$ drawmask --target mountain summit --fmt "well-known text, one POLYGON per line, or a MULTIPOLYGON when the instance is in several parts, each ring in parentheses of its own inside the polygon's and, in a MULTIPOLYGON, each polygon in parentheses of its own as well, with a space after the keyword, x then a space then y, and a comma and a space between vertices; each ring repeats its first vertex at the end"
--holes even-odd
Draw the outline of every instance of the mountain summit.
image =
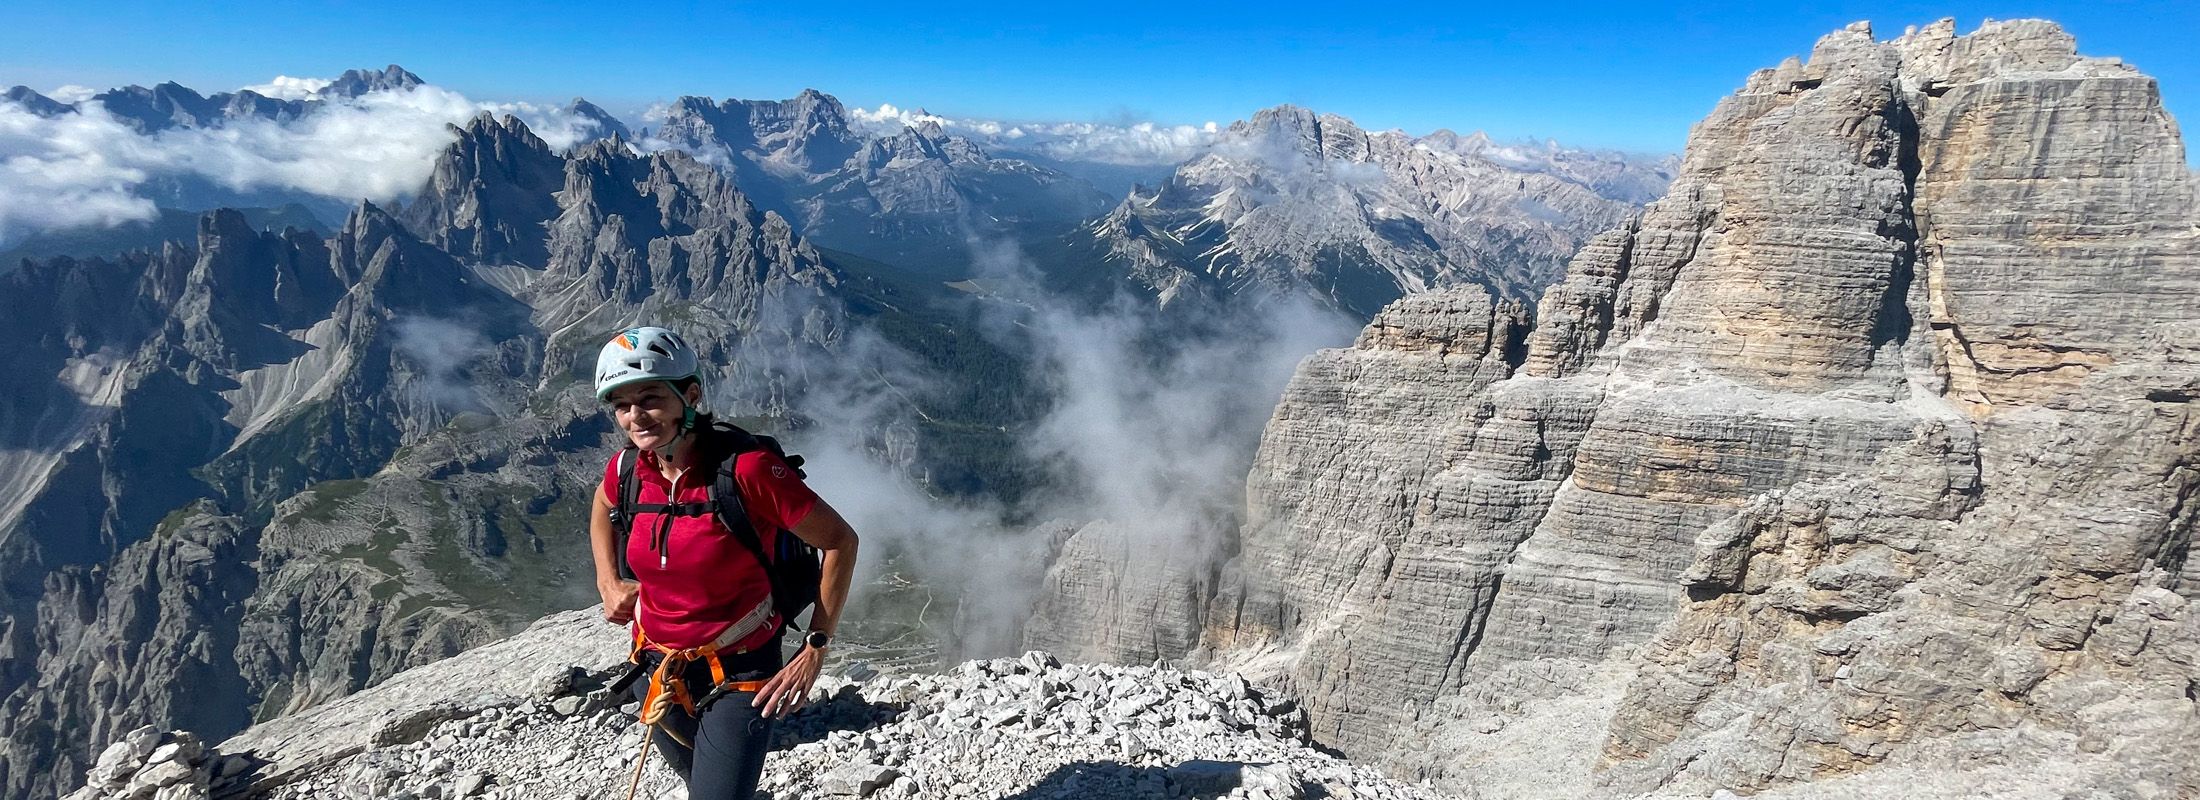
MULTIPOLYGON (((1626 199, 1601 196, 1596 186, 1558 170, 1494 158, 1486 148, 1463 147, 1449 134, 1420 140, 1397 132, 1368 133, 1345 118, 1281 105, 1234 124, 1203 154, 1180 166, 1158 187, 1134 192, 1092 228, 1092 236, 1122 270, 1167 301, 1190 296, 1231 294, 1256 286, 1293 293, 1310 291, 1337 306, 1366 316, 1402 294, 1464 283, 1486 286, 1509 298, 1530 299, 1561 274, 1564 261, 1589 235, 1624 220, 1635 208, 1626 199)), ((1626 168, 1662 185, 1656 166, 1636 164, 1626 168)))
POLYGON ((355 69, 346 71, 326 86, 316 91, 317 95, 324 97, 355 98, 374 92, 404 91, 425 85, 424 81, 416 75, 392 63, 380 71, 355 69))

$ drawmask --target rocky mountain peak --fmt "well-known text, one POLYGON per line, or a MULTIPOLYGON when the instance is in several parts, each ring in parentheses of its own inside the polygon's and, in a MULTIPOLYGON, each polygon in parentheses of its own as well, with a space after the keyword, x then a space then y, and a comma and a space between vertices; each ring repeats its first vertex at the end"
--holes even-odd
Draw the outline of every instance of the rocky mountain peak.
POLYGON ((456 130, 457 138, 438 155, 429 182, 402 214, 408 226, 423 239, 457 256, 484 263, 514 263, 539 267, 547 264, 544 225, 558 214, 553 193, 563 184, 564 160, 522 122, 509 114, 500 119, 484 111, 456 130))
POLYGON ((1307 108, 1293 104, 1285 103, 1256 111, 1250 119, 1232 123, 1231 129, 1248 131, 1277 129, 1310 130, 1318 127, 1321 115, 1307 108))
POLYGON ((1282 105, 1258 111, 1251 120, 1234 123, 1227 129, 1226 139, 1234 139, 1262 149, 1261 156, 1273 158, 1289 153, 1318 165, 1328 159, 1365 155, 1365 148, 1347 148, 1342 152, 1332 152, 1331 143, 1349 141, 1366 135, 1348 120, 1332 115, 1320 114, 1294 105, 1282 105))
MULTIPOLYGON (((776 726, 774 756, 767 760, 761 788, 779 797, 1238 797, 1249 798, 1365 797, 1436 800, 1444 795, 1321 752, 1307 741, 1298 699, 1234 675, 1160 667, 1068 664, 1034 650, 1019 657, 966 662, 940 674, 827 676, 813 689, 809 706, 776 726)), ((580 611, 542 620, 509 640, 404 673, 342 701, 254 726, 215 745, 192 733, 147 727, 117 732, 67 800, 115 800, 161 791, 166 796, 285 800, 340 794, 512 798, 542 795, 622 796, 639 766, 643 796, 664 797, 679 781, 660 759, 635 765, 633 704, 604 690, 625 655, 616 630, 580 611)))
POLYGON ((34 114, 44 117, 53 117, 73 110, 71 106, 56 101, 26 86, 18 85, 11 88, 0 97, 17 104, 34 114))
POLYGON ((606 138, 630 141, 634 139, 633 132, 621 121, 597 105, 583 98, 575 97, 568 105, 566 110, 573 115, 592 121, 596 125, 595 138, 606 138))
POLYGON ((229 97, 219 94, 213 100, 175 82, 163 82, 151 88, 133 85, 101 92, 91 99, 140 134, 150 134, 176 127, 194 127, 215 124, 223 119, 221 112, 229 97))
POLYGON ((194 351, 204 360, 227 365, 269 357, 268 342, 258 328, 299 329, 324 316, 344 288, 329 265, 325 243, 314 233, 294 230, 260 231, 236 210, 220 209, 199 217, 195 261, 184 280, 182 291, 172 313, 188 327, 223 343, 194 351))
POLYGON ((763 101, 748 104, 752 133, 758 145, 811 172, 828 171, 845 163, 859 145, 859 137, 849 128, 845 109, 837 99, 812 89, 806 89, 788 101, 763 101))
POLYGON ((952 136, 934 123, 904 128, 886 136, 870 136, 851 127, 845 106, 830 95, 807 89, 793 98, 779 101, 726 100, 715 104, 703 98, 683 98, 672 105, 655 136, 730 171, 749 200, 786 218, 812 241, 890 262, 923 264, 965 261, 972 225, 986 228, 1035 223, 1066 228, 1105 209, 1110 200, 1079 179, 1024 160, 995 157, 964 137, 952 136))
POLYGON ((600 141, 582 146, 568 158, 558 199, 561 213, 551 225, 550 270, 559 279, 577 279, 607 297, 630 303, 698 300, 724 290, 723 300, 739 305, 753 304, 766 283, 816 281, 823 263, 777 214, 760 211, 726 175, 681 151, 662 151, 643 156, 616 142, 600 141))
MULTIPOLYGON (((271 98, 250 90, 204 95, 174 82, 163 82, 150 88, 134 85, 103 91, 90 99, 141 135, 181 127, 216 127, 237 119, 289 120, 304 115, 314 103, 358 97, 371 92, 408 90, 424 83, 416 76, 393 65, 382 71, 352 70, 308 99, 290 100, 271 98)), ((55 107, 72 110, 75 106, 44 99, 43 104, 25 94, 20 101, 55 114, 55 107)))
POLYGON ((361 201, 329 243, 337 263, 353 272, 354 314, 379 314, 374 308, 446 311, 460 307, 478 293, 466 280, 464 269, 448 253, 416 238, 397 216, 371 202, 361 201))
POLYGON ((351 243, 370 246, 402 233, 402 228, 389 213, 373 202, 364 200, 354 207, 334 238, 351 243))
POLYGON ((906 126, 895 135, 869 139, 852 163, 860 163, 871 176, 876 177, 897 161, 904 162, 929 160, 947 164, 981 166, 994 157, 966 137, 949 135, 937 122, 926 120, 914 126, 906 126))
POLYGON ((421 78, 393 63, 381 70, 361 69, 348 70, 316 93, 320 97, 355 98, 372 92, 409 90, 425 84, 421 78))
MULTIPOLYGON (((1313 292, 1328 304, 1367 316, 1401 294, 1468 282, 1490 286, 1515 299, 1526 300, 1560 272, 1565 257, 1590 235, 1630 214, 1629 201, 1603 196, 1601 182, 1551 165, 1552 158, 1499 161, 1426 145, 1399 132, 1369 134, 1347 119, 1285 104, 1233 124, 1205 153, 1181 165, 1157 189, 1132 195, 1091 229, 1094 236, 1129 273, 1132 280, 1169 299, 1226 296, 1256 286, 1258 291, 1313 292)), ((1604 178, 1650 174, 1649 184, 1662 184, 1653 171, 1618 158, 1598 173, 1604 178)))
POLYGON ((1479 154, 1492 146, 1494 142, 1487 133, 1478 130, 1462 136, 1448 129, 1440 129, 1421 139, 1427 144, 1467 155, 1479 154))
POLYGON ((837 122, 844 125, 847 117, 845 107, 837 98, 812 88, 805 88, 787 103, 792 116, 816 123, 829 124, 837 122))
POLYGON ((758 165, 764 172, 785 174, 793 170, 815 175, 825 173, 845 164, 860 146, 860 137, 848 127, 845 110, 836 98, 811 90, 784 101, 756 101, 729 99, 713 105, 708 98, 684 97, 673 103, 658 134, 693 152, 723 151, 758 165))

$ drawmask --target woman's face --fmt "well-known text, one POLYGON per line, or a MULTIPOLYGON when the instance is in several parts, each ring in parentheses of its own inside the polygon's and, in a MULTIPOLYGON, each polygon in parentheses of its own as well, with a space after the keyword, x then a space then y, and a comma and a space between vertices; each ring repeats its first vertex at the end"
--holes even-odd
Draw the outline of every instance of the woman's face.
POLYGON ((660 381, 646 381, 620 387, 612 391, 608 398, 615 422, 636 447, 646 450, 660 448, 672 442, 686 407, 699 399, 699 387, 689 386, 686 404, 674 393, 670 385, 660 381))

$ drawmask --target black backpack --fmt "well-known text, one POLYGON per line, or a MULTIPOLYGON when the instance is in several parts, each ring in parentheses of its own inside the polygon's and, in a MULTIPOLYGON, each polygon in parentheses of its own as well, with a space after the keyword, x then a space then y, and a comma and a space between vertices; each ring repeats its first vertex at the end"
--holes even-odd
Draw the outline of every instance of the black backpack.
POLYGON ((711 503, 639 504, 638 499, 640 482, 635 475, 638 449, 629 443, 618 455, 619 494, 610 515, 616 536, 615 559, 621 579, 634 579, 634 574, 625 557, 635 513, 668 513, 678 516, 717 515, 721 523, 761 562, 770 582, 773 605, 785 625, 795 626, 794 619, 818 600, 822 570, 819 550, 787 529, 776 530, 769 558, 749 516, 733 470, 740 455, 764 449, 781 459, 799 477, 806 477, 801 455, 788 455, 774 436, 756 435, 731 424, 717 423, 696 432, 716 440, 697 443, 723 455, 717 464, 711 503))

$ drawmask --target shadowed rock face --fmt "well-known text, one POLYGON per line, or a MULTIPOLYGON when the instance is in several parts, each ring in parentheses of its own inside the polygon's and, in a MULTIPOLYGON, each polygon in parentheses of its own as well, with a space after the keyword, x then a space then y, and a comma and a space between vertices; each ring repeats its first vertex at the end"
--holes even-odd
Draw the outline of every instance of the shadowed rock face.
POLYGON ((1962 38, 1945 22, 1881 44, 1861 25, 1825 37, 1809 58, 1759 72, 1697 128, 1671 192, 1628 226, 1593 239, 1543 301, 1517 361, 1446 343, 1491 328, 1491 304, 1472 289, 1410 298, 1384 311, 1355 347, 1309 358, 1274 416, 1250 479, 1242 552, 1207 619, 1217 657, 1282 670, 1306 693, 1316 734, 1352 753, 1464 783, 1480 768, 1404 748, 1396 732, 1415 726, 1445 737, 1458 698, 1531 662, 1614 660, 1634 676, 1609 719, 1599 778, 1614 790, 1748 788, 1999 749, 2100 761, 2092 779, 2200 787, 2200 774, 2176 752, 2200 740, 2191 697, 2200 624, 2183 608, 2200 590, 2187 559, 2193 523, 2195 333, 2200 333, 2200 242, 2182 144, 2150 78, 2116 62, 2077 57, 2072 38, 2048 22, 1995 23, 1962 38))
MULTIPOLYGON (((484 112, 460 130, 458 140, 439 155, 428 185, 402 215, 409 226, 429 242, 462 259, 490 263, 513 263, 539 268, 547 264, 542 227, 559 213, 554 193, 563 183, 564 160, 515 118, 507 116, 499 120, 484 112)), ((585 101, 574 101, 578 109, 585 101)))

